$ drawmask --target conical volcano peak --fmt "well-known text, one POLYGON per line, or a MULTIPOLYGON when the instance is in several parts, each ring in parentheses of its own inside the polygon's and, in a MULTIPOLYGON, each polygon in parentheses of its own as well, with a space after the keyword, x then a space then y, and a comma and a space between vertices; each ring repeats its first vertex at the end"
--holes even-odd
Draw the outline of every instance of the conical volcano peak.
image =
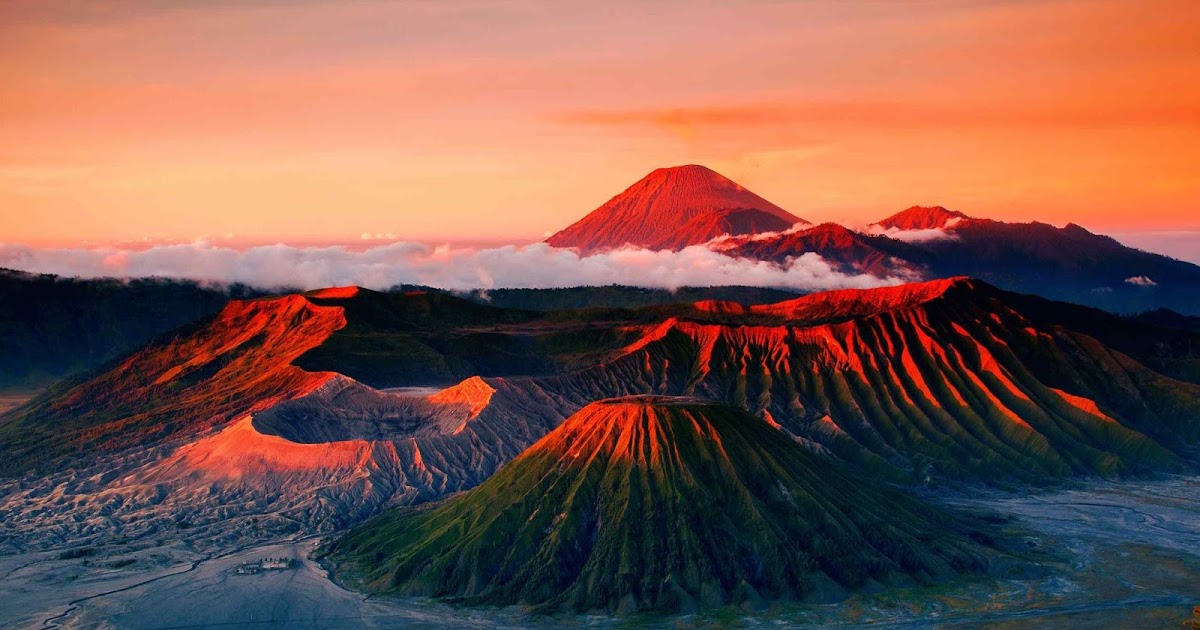
POLYGON ((655 170, 573 225, 549 238, 547 242, 556 247, 574 247, 586 253, 618 248, 627 245, 655 249, 676 249, 704 243, 724 234, 737 235, 785 230, 802 220, 719 173, 701 165, 686 165, 655 170))
POLYGON ((673 212, 688 220, 707 212, 722 210, 759 210, 788 222, 789 226, 801 220, 742 186, 736 182, 704 166, 694 164, 657 169, 612 199, 603 208, 614 202, 641 204, 649 214, 673 212))
POLYGON ((915 580, 984 568, 988 552, 960 534, 952 516, 916 504, 908 497, 847 476, 763 420, 729 405, 684 398, 640 396, 604 400, 589 404, 478 487, 431 508, 388 512, 355 529, 332 550, 362 585, 375 590, 458 598, 465 603, 536 606, 544 610, 675 612, 682 609, 806 597, 830 581, 851 589, 899 575, 915 580))
POLYGON ((588 405, 571 417, 556 431, 532 448, 544 453, 554 453, 568 460, 583 456, 605 460, 615 460, 645 464, 660 461, 667 450, 681 438, 681 433, 715 436, 714 430, 707 418, 713 411, 719 415, 728 405, 685 397, 639 395, 601 400, 588 405))
POLYGON ((705 166, 698 164, 686 164, 678 166, 657 168, 648 175, 647 179, 654 177, 664 177, 672 175, 687 175, 697 177, 707 177, 724 181, 732 181, 719 173, 705 166))
MULTIPOLYGON (((726 203, 735 203, 740 200, 739 194, 748 192, 742 185, 703 165, 691 164, 679 166, 658 168, 638 182, 662 188, 689 190, 698 196, 709 195, 711 200, 723 207, 726 203)), ((764 204, 781 212, 782 210, 758 197, 755 203, 764 204)))

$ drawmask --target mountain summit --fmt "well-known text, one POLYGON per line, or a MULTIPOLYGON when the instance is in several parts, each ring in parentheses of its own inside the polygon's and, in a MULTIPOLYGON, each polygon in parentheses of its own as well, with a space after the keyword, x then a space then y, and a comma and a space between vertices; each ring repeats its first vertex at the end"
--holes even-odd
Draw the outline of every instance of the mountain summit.
POLYGON ((577 222, 547 239, 547 243, 556 247, 571 247, 589 253, 631 245, 653 249, 678 249, 707 242, 723 234, 738 235, 785 230, 802 220, 716 172, 701 165, 688 165, 657 169, 577 222))

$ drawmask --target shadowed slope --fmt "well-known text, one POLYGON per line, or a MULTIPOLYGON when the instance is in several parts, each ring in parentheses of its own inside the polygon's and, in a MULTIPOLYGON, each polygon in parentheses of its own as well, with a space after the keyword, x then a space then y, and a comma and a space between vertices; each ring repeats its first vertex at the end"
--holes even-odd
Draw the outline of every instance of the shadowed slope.
POLYGON ((879 221, 877 226, 888 231, 886 235, 868 235, 829 223, 805 229, 720 240, 712 247, 730 255, 780 262, 806 254, 816 254, 844 272, 910 279, 967 276, 982 279, 1004 289, 1088 305, 1126 314, 1162 308, 1189 314, 1200 314, 1200 265, 1125 246, 1111 237, 1093 233, 1075 223, 1060 227, 1040 222, 1014 223, 973 217, 941 207, 912 207, 879 221))
POLYGON ((343 290, 332 293, 327 290, 308 294, 311 302, 345 309, 348 324, 327 341, 297 358, 296 365, 310 371, 333 370, 372 386, 443 384, 477 374, 489 375, 498 372, 490 357, 498 355, 506 360, 503 368, 519 373, 536 373, 551 370, 552 364, 528 346, 511 337, 492 334, 493 327, 531 322, 540 316, 536 313, 513 309, 499 309, 442 293, 419 291, 387 294, 358 288, 352 295, 343 290))
POLYGON ((877 580, 914 578, 920 581, 986 565, 984 550, 956 532, 954 521, 897 493, 856 482, 756 418, 724 405, 681 399, 639 397, 601 401, 587 406, 477 488, 431 508, 390 511, 361 525, 333 548, 371 590, 463 597, 468 603, 522 603, 587 611, 676 610, 701 606, 830 595, 877 580))
POLYGON ((1135 312, 1165 307, 1193 314, 1200 313, 1200 266, 1128 247, 1110 237, 1093 233, 1075 223, 1060 227, 1038 222, 1014 223, 971 217, 939 207, 917 208, 906 210, 880 222, 881 226, 906 230, 942 229, 953 238, 936 239, 914 244, 926 255, 919 262, 931 277, 966 275, 983 279, 1005 289, 1096 306, 1118 312, 1135 312), (1131 284, 1129 278, 1148 278, 1140 284, 1131 284))
POLYGON ((550 237, 546 242, 555 247, 575 247, 585 254, 628 245, 653 249, 676 249, 705 243, 722 234, 739 234, 785 230, 801 220, 723 176, 703 166, 688 165, 678 167, 657 169, 574 224, 550 237))

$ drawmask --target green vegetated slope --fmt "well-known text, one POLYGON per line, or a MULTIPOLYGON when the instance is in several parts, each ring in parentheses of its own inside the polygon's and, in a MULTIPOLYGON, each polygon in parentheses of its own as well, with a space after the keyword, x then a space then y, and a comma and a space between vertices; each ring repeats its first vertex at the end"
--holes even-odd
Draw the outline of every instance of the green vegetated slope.
POLYGON ((297 359, 296 365, 310 371, 333 370, 375 387, 447 384, 473 376, 532 375, 553 373, 594 354, 619 347, 627 338, 611 326, 592 326, 583 318, 567 316, 554 319, 535 311, 500 308, 442 293, 421 291, 382 293, 359 289, 352 296, 335 298, 309 297, 316 304, 343 307, 348 324, 319 346, 297 359))
POLYGON ((971 540, 957 519, 899 493, 846 475, 835 464, 803 447, 782 432, 732 406, 687 399, 634 397, 591 403, 475 489, 432 506, 391 510, 357 527, 331 550, 350 576, 369 590, 459 598, 472 604, 529 604, 549 609, 620 611, 651 610, 666 611, 793 598, 827 598, 878 581, 921 582, 987 567, 989 552, 971 540))

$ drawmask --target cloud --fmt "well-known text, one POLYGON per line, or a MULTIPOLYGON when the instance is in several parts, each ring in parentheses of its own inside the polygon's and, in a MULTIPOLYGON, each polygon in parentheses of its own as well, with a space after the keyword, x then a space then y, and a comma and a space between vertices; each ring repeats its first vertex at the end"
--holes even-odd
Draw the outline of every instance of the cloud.
POLYGON ((356 251, 340 246, 325 247, 261 246, 242 250, 198 241, 187 244, 160 245, 142 249, 96 248, 42 248, 0 243, 0 267, 75 277, 162 277, 224 284, 239 283, 269 289, 281 288, 310 289, 348 284, 383 290, 399 284, 418 284, 453 290, 504 288, 546 288, 614 284, 673 289, 684 286, 740 285, 781 287, 810 291, 844 288, 867 288, 897 284, 914 279, 840 273, 815 253, 806 253, 784 264, 731 257, 699 245, 678 252, 624 249, 583 257, 571 250, 553 248, 543 243, 480 249, 399 242, 356 251))
POLYGON ((713 105, 709 104, 627 109, 587 109, 562 112, 556 117, 560 122, 594 127, 615 128, 651 128, 688 138, 702 131, 739 130, 799 125, 850 125, 859 127, 917 129, 955 127, 1055 127, 1102 128, 1159 125, 1194 121, 1200 108, 1200 104, 1190 102, 1145 105, 1047 104, 1017 108, 1013 107, 898 101, 830 101, 797 99, 774 102, 754 102, 713 105))
POLYGON ((1157 286, 1158 283, 1147 276, 1140 275, 1132 277, 1126 279, 1125 282, 1132 285, 1149 287, 1152 286, 1157 286))
POLYGON ((955 240, 960 238, 950 230, 962 220, 958 217, 954 217, 947 220, 943 226, 938 228, 903 230, 894 227, 886 228, 878 224, 871 224, 861 230, 864 234, 886 236, 909 243, 921 243, 942 240, 955 240))
POLYGON ((794 224, 788 229, 781 231, 775 231, 757 232, 750 235, 739 235, 723 234, 708 241, 704 246, 716 251, 723 251, 728 250, 748 242, 760 242, 804 231, 814 227, 811 223, 802 221, 794 224))
POLYGON ((1116 232, 1108 234, 1124 244, 1144 250, 1169 256, 1177 259, 1200 264, 1200 230, 1172 230, 1168 231, 1116 232))

